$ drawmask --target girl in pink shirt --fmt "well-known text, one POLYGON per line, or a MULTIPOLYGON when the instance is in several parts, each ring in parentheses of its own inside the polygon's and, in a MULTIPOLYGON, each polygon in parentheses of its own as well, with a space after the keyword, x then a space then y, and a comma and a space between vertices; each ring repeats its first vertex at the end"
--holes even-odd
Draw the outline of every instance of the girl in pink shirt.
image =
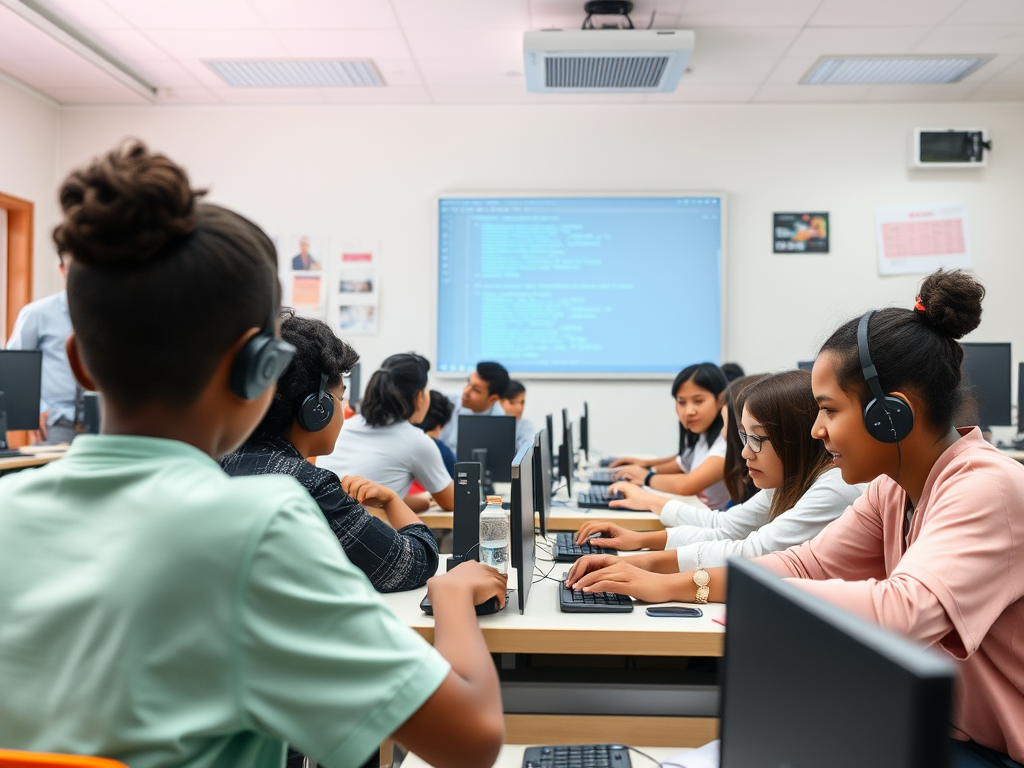
MULTIPOLYGON (((961 337, 979 326, 984 288, 966 273, 937 271, 923 282, 914 310, 888 308, 845 323, 823 344, 812 373, 812 388, 820 409, 812 433, 825 444, 847 483, 871 482, 867 491, 842 516, 809 542, 757 559, 759 563, 821 597, 888 628, 949 653, 959 662, 959 678, 953 713, 954 767, 1021 766, 1024 752, 1024 468, 985 442, 977 428, 955 430, 954 421, 963 406, 961 337)), ((645 571, 613 557, 595 556, 578 562, 571 575, 575 589, 624 593, 647 601, 695 600, 693 572, 666 576, 645 571)), ((710 600, 725 600, 727 572, 708 568, 710 600)))

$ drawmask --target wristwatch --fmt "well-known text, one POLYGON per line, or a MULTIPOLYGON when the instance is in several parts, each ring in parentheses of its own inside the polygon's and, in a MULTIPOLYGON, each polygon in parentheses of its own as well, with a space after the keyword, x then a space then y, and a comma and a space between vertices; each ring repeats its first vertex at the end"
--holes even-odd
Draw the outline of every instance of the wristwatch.
POLYGON ((643 484, 646 486, 649 486, 650 481, 653 476, 657 474, 656 469, 651 468, 646 476, 643 484))
POLYGON ((695 571, 693 575, 693 581, 696 586, 695 603, 707 604, 710 591, 708 585, 710 581, 710 574, 702 568, 695 571))

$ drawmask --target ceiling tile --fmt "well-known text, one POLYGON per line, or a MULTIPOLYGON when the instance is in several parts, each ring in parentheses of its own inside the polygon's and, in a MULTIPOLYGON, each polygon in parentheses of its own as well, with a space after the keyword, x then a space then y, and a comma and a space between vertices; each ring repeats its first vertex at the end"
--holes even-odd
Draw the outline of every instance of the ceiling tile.
POLYGON ((538 94, 528 93, 523 86, 504 86, 497 85, 489 87, 479 86, 433 86, 429 89, 435 103, 450 104, 526 104, 537 103, 541 98, 538 94))
POLYGON ((352 88, 322 89, 322 96, 327 103, 334 104, 412 104, 429 103, 431 99, 428 90, 423 87, 404 87, 400 86, 383 88, 352 88))
POLYGON ((194 88, 200 86, 200 81, 180 63, 173 61, 149 62, 141 62, 133 65, 134 70, 152 85, 159 88, 172 88, 181 89, 194 88))
POLYGON ((948 25, 1024 25, 1024 3, 1019 0, 968 0, 947 18, 944 23, 948 25))
POLYGON ((888 0, 824 0, 810 21, 810 26, 841 27, 852 27, 871 26, 880 27, 903 26, 932 26, 940 23, 964 0, 888 0))
POLYGON ((158 46, 144 33, 137 30, 98 30, 90 32, 90 36, 102 49, 119 58, 126 63, 147 61, 168 60, 170 56, 158 46))
POLYGON ((67 52, 66 48, 6 7, 0 5, 0 59, 44 59, 49 57, 60 56, 67 52))
POLYGON ((754 98, 753 102, 772 102, 776 103, 809 102, 825 103, 840 102, 854 102, 863 101, 869 90, 869 86, 845 85, 817 85, 813 86, 799 85, 783 85, 767 84, 761 86, 754 98))
POLYGON ((974 83, 952 83, 946 84, 887 85, 883 86, 872 86, 865 100, 875 102, 918 102, 947 103, 963 101, 973 93, 980 85, 974 83))
POLYGON ((522 57, 518 58, 489 58, 485 59, 465 58, 460 59, 438 58, 420 58, 417 62, 425 83, 430 86, 511 85, 525 90, 525 80, 522 57))
POLYGON ((673 93, 665 94, 647 94, 645 103, 740 103, 749 102, 758 90, 758 85, 721 84, 715 85, 696 83, 688 83, 684 81, 673 93))
POLYGON ((724 57, 694 54, 682 78, 680 87, 690 83, 707 83, 758 84, 763 82, 779 60, 775 58, 756 58, 724 57))
POLYGON ((521 29, 486 29, 472 30, 452 29, 446 30, 424 29, 407 30, 406 36, 413 55, 417 58, 480 58, 497 57, 522 59, 523 41, 523 33, 521 29))
POLYGON ((1024 102, 1024 82, 988 82, 980 85, 970 96, 970 101, 1009 101, 1024 102))
POLYGON ((124 17, 136 28, 147 30, 248 30, 265 29, 266 25, 244 0, 142 0, 106 0, 107 4, 124 17))
POLYGON ((704 28, 696 31, 695 52, 715 56, 756 57, 778 57, 784 54, 800 31, 798 27, 781 27, 777 28, 704 28))
POLYGON ((283 58, 288 56, 287 52, 271 32, 254 30, 220 30, 205 28, 187 30, 152 30, 148 33, 155 43, 168 52, 173 58, 180 59, 192 58, 209 59, 221 58, 228 59, 251 58, 262 59, 283 58))
POLYGON ((386 59, 374 58, 373 61, 388 87, 401 86, 420 86, 422 82, 417 66, 417 62, 411 58, 395 59, 386 59))
POLYGON ((721 27, 799 27, 806 24, 819 4, 821 0, 773 0, 769 3, 762 0, 688 0, 680 18, 680 26, 684 28, 721 27))
POLYGON ((990 79, 994 82, 1019 83, 1024 82, 1024 55, 1016 58, 1010 65, 1002 69, 990 79))
POLYGON ((175 87, 171 88, 162 88, 158 90, 157 99, 157 104, 168 105, 216 104, 221 102, 209 89, 199 87, 175 87))
POLYGON ((990 26, 947 26, 937 27, 915 45, 914 51, 924 53, 965 53, 988 54, 1024 54, 1024 25, 990 26))
POLYGON ((225 87, 208 89, 223 103, 234 104, 323 104, 325 100, 319 88, 233 88, 225 87))
POLYGON ((66 21, 73 27, 81 31, 100 29, 131 29, 131 23, 102 0, 37 0, 38 4, 51 11, 59 18, 66 21))
POLYGON ((73 105, 112 104, 135 105, 142 105, 148 103, 144 98, 123 87, 116 86, 105 88, 83 89, 64 89, 56 88, 44 90, 44 93, 62 104, 73 105))
POLYGON ((37 87, 77 88, 91 88, 121 87, 113 77, 65 49, 61 52, 53 52, 44 59, 8 58, 5 52, 0 52, 0 68, 17 78, 37 87))
POLYGON ((646 94, 616 94, 580 93, 578 94, 537 94, 539 104, 552 103, 561 103, 573 105, 602 104, 617 104, 628 105, 645 103, 646 94))
POLYGON ((399 22, 404 29, 435 29, 439 30, 466 29, 514 29, 520 32, 529 28, 529 12, 527 0, 392 0, 392 5, 398 17, 399 22))
POLYGON ((1007 70, 1011 70, 1015 64, 1022 60, 1024 57, 1013 55, 999 55, 979 67, 974 71, 965 77, 961 82, 967 82, 980 83, 997 78, 1000 74, 1007 70))
POLYGON ((765 81, 768 84, 786 84, 793 85, 798 84, 814 65, 818 61, 817 57, 787 57, 779 60, 765 81))
MULTIPOLYGON (((529 0, 530 29, 580 29, 586 15, 583 10, 583 3, 564 0, 529 0)), ((674 29, 686 26, 681 22, 683 8, 688 5, 686 0, 635 0, 631 19, 637 28, 648 28, 652 12, 655 12, 653 29, 674 29)), ((596 17, 597 23, 613 23, 613 17, 596 17)))
POLYGON ((270 28, 278 30, 293 29, 315 29, 319 30, 342 29, 367 29, 398 28, 398 21, 388 0, 286 0, 249 0, 249 5, 270 28))
POLYGON ((313 30, 284 30, 276 32, 276 37, 282 44, 288 56, 304 58, 408 58, 410 54, 402 32, 397 29, 344 30, 328 29, 315 29, 313 30))
POLYGON ((800 33, 787 53, 787 56, 800 57, 817 57, 825 55, 865 55, 876 54, 899 55, 912 53, 914 47, 929 31, 927 27, 875 27, 821 28, 807 28, 800 33))

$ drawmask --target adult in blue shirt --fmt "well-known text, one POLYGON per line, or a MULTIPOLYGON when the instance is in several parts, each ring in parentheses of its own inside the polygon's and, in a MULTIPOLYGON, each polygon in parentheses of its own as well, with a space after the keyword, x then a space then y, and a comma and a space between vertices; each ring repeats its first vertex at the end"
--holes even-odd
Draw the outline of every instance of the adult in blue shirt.
MULTIPOLYGON (((454 394, 448 396, 454 407, 452 418, 441 434, 441 440, 453 451, 457 451, 458 431, 458 416, 463 415, 487 415, 506 416, 499 400, 509 387, 510 379, 507 369, 498 362, 485 361, 478 363, 475 371, 470 373, 467 383, 460 395, 454 394)), ((516 451, 535 438, 530 423, 523 420, 516 420, 516 451)))
MULTIPOLYGON (((42 370, 39 431, 43 444, 69 443, 75 437, 76 408, 81 392, 72 372, 66 352, 66 341, 72 330, 66 291, 62 291, 30 303, 22 308, 18 315, 7 345, 8 350, 42 350, 42 370)), ((59 270, 63 279, 66 274, 66 257, 60 256, 59 270)))

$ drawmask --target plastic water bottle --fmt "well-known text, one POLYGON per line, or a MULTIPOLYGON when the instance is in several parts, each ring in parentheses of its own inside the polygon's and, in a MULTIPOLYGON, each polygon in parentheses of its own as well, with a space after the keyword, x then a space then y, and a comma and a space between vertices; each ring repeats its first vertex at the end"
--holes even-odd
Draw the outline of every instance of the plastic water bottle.
POLYGON ((479 535, 480 561, 484 564, 492 567, 504 574, 508 572, 508 553, 510 524, 508 515, 501 505, 501 496, 487 496, 487 504, 479 519, 479 535))

